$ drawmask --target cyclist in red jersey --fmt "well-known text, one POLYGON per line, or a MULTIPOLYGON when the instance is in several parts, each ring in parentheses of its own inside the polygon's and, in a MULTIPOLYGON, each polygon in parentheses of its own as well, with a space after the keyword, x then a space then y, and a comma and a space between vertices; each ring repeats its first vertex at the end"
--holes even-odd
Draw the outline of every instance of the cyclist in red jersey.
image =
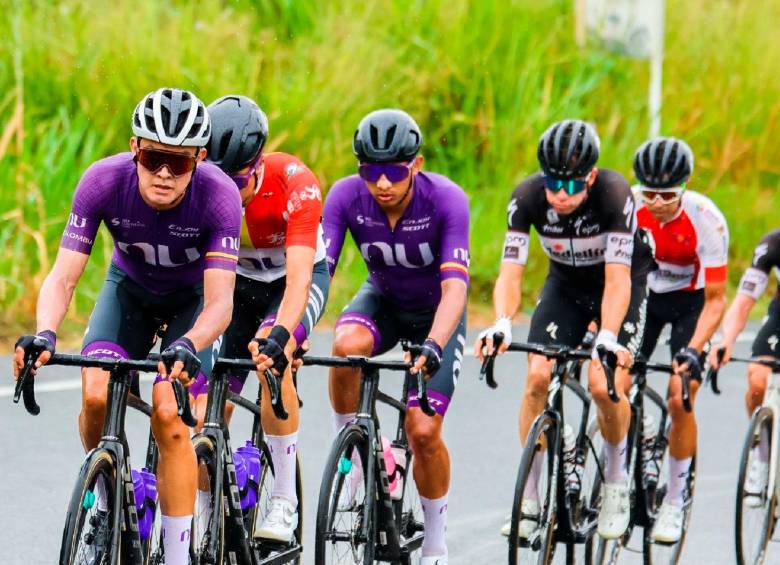
MULTIPOLYGON (((642 203, 637 212, 639 226, 651 234, 655 244, 654 256, 659 267, 648 276, 649 291, 644 339, 640 351, 648 359, 652 354, 662 329, 667 323, 672 325, 670 344, 675 366, 679 368, 685 366, 691 370, 690 399, 692 407, 701 379, 701 356, 703 348, 715 332, 725 310, 728 230, 724 216, 709 198, 684 188, 693 170, 693 153, 684 141, 669 137, 659 137, 643 143, 634 154, 634 170, 639 182, 642 203)), ((682 534, 684 496, 688 474, 697 444, 697 427, 694 413, 685 411, 683 404, 681 379, 676 375, 670 378, 668 400, 669 412, 672 420, 669 445, 669 486, 652 532, 653 539, 659 542, 676 543, 682 534)))
MULTIPOLYGON (((223 336, 220 355, 228 357, 249 357, 250 353, 257 366, 264 397, 269 398, 264 372, 269 368, 277 374, 283 374, 282 397, 290 418, 279 421, 268 402, 261 406, 262 423, 271 452, 275 474, 270 510, 255 533, 260 537, 286 542, 291 540, 298 521, 295 479, 299 415, 299 405, 289 365, 292 354, 304 341, 324 309, 330 282, 321 227, 322 201, 318 179, 297 157, 282 152, 264 153, 263 149, 268 135, 267 117, 252 100, 244 96, 230 95, 216 100, 208 108, 212 123, 212 135, 207 158, 228 173, 238 187, 244 208, 232 321, 223 336)), ((195 386, 196 404, 201 418, 205 411, 207 382, 202 378, 195 386)), ((230 389, 240 391, 247 374, 230 374, 230 389)), ((204 502, 209 497, 199 495, 204 502)))

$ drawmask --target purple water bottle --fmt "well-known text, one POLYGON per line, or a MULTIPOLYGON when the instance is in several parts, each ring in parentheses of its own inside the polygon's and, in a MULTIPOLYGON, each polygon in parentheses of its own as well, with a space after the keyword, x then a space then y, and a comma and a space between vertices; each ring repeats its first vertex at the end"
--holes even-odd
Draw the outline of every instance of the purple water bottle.
POLYGON ((245 446, 239 447, 233 455, 235 469, 236 473, 237 485, 239 489, 241 508, 245 510, 254 506, 257 501, 261 469, 261 461, 259 449, 253 445, 251 441, 247 441, 245 446))
POLYGON ((156 476, 150 472, 146 468, 142 468, 140 472, 131 468, 131 476, 133 481, 136 510, 138 518, 139 532, 141 540, 145 540, 150 537, 153 525, 157 501, 157 491, 156 476))

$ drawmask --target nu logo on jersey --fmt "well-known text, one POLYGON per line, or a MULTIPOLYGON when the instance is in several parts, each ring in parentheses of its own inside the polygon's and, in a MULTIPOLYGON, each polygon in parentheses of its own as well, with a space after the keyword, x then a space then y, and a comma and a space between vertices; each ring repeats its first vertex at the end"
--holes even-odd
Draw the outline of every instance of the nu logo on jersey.
POLYGON ((396 243, 392 246, 386 242, 382 241, 375 241, 377 242, 364 243, 360 245, 361 254, 366 262, 370 263, 381 259, 386 266, 402 266, 408 268, 420 268, 428 266, 434 262, 434 256, 429 245, 426 241, 417 245, 417 254, 416 258, 414 247, 408 255, 406 245, 402 243, 396 243))
POLYGON ((77 228, 84 228, 87 222, 86 218, 79 216, 74 213, 69 213, 68 225, 77 228))
MULTIPOLYGON (((145 263, 156 266, 171 267, 176 267, 188 264, 198 260, 200 256, 198 249, 193 247, 184 249, 184 253, 185 257, 179 257, 176 259, 185 259, 182 261, 174 261, 169 246, 160 244, 155 245, 145 242, 141 242, 129 243, 117 241, 116 244, 121 251, 129 255, 142 253, 145 263)), ((223 238, 223 245, 225 239, 235 239, 233 238, 223 238)))

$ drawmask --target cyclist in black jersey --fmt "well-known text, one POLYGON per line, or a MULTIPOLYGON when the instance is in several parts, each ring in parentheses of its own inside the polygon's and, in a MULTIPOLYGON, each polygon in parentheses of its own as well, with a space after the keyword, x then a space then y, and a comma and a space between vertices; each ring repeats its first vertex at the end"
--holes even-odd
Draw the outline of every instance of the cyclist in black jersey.
MULTIPOLYGON (((498 349, 502 354, 511 338, 511 319, 519 308, 524 267, 527 260, 531 225, 535 228, 550 262, 549 272, 532 318, 528 340, 536 343, 578 346, 592 320, 599 320, 600 329, 596 343, 617 355, 616 383, 620 396, 619 403, 613 403, 608 396, 604 371, 596 355, 589 369, 589 385, 599 411, 599 421, 607 446, 606 477, 598 532, 605 538, 617 538, 626 530, 629 518, 628 476, 626 466, 626 440, 631 411, 626 396, 631 381, 628 371, 642 340, 646 294, 646 277, 653 264, 650 248, 639 237, 636 226, 634 199, 627 181, 616 171, 595 168, 599 152, 599 140, 593 128, 580 120, 566 120, 552 125, 542 136, 537 150, 542 172, 532 175, 515 189, 508 205, 508 225, 500 273, 494 289, 495 324, 480 334, 474 350, 479 358, 493 350, 493 336, 500 331, 506 340, 498 349)), ((520 412, 520 435, 522 444, 534 419, 544 408, 552 365, 544 356, 529 355, 528 378, 520 412)), ((535 480, 528 483, 522 511, 530 515, 539 512, 535 480)), ((530 538, 536 526, 533 521, 525 520, 520 523, 520 536, 530 538)))
MULTIPOLYGON (((769 283, 770 273, 780 267, 780 229, 776 229, 765 235, 755 248, 751 264, 741 278, 736 295, 724 318, 722 329, 722 341, 710 352, 709 361, 714 368, 720 368, 729 361, 736 338, 744 328, 750 312, 756 302, 764 293, 769 283), (718 360, 717 351, 725 349, 722 360, 718 360)), ((779 286, 768 308, 767 315, 752 344, 752 356, 774 359, 780 358, 780 288, 779 286)), ((745 399, 748 416, 762 404, 771 372, 771 367, 751 362, 748 366, 748 389, 745 399)), ((769 438, 762 434, 757 450, 757 457, 753 457, 747 481, 749 492, 763 492, 766 484, 770 454, 769 438)))

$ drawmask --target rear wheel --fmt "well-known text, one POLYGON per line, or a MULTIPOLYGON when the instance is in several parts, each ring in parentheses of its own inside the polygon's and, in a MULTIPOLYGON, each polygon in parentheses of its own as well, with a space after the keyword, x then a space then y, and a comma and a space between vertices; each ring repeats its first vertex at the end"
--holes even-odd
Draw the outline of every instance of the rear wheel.
POLYGON ((209 564, 222 565, 224 557, 224 526, 222 485, 217 476, 221 460, 212 439, 206 436, 200 436, 195 438, 193 443, 198 467, 198 494, 195 507, 191 539, 191 552, 194 564, 201 565, 209 564))
POLYGON ((510 565, 522 564, 535 565, 547 564, 552 560, 554 548, 553 537, 556 520, 556 489, 558 466, 558 455, 554 441, 557 431, 557 425, 548 415, 542 414, 535 421, 529 433, 527 442, 523 450, 516 482, 510 523, 508 556, 510 565), (535 501, 531 503, 533 511, 528 508, 529 501, 535 501), (521 531, 528 537, 519 538, 521 531))
POLYGON ((116 518, 116 513, 122 510, 114 508, 114 498, 117 478, 115 462, 111 453, 107 451, 96 451, 85 464, 72 494, 63 535, 60 557, 60 563, 68 565, 95 565, 112 562, 120 557, 113 554, 119 548, 112 545, 114 537, 120 533, 115 531, 115 525, 121 523, 116 518), (98 482, 101 482, 106 496, 106 501, 98 501, 98 482), (104 504, 106 509, 100 509, 104 504))
POLYGON ((741 565, 752 565, 764 562, 768 543, 775 525, 775 513, 777 502, 774 485, 768 485, 770 470, 768 451, 774 440, 773 435, 772 410, 763 406, 754 415, 750 423, 742 452, 738 480, 736 500, 735 527, 737 563, 741 565), (762 457, 758 450, 762 439, 766 443, 762 450, 767 453, 762 457))
POLYGON ((363 429, 353 424, 341 431, 333 445, 325 467, 319 495, 315 541, 315 565, 334 564, 373 564, 376 542, 375 503, 372 494, 375 488, 368 482, 374 479, 366 472, 370 449, 368 440, 363 429))

